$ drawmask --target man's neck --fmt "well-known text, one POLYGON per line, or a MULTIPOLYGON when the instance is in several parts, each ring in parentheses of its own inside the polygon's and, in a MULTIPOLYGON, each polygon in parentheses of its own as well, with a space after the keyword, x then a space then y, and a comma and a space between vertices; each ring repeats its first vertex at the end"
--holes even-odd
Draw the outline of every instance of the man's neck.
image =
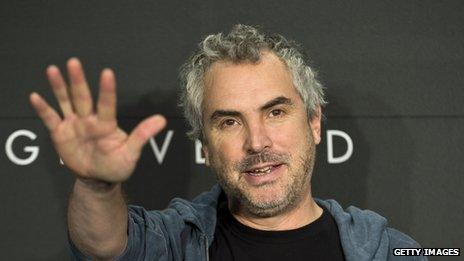
POLYGON ((317 219, 322 215, 323 210, 319 207, 311 196, 305 196, 302 200, 295 208, 285 213, 276 216, 264 218, 244 214, 239 211, 238 213, 232 213, 235 219, 244 225, 255 229, 273 231, 279 231, 295 229, 302 227, 311 223, 317 219))

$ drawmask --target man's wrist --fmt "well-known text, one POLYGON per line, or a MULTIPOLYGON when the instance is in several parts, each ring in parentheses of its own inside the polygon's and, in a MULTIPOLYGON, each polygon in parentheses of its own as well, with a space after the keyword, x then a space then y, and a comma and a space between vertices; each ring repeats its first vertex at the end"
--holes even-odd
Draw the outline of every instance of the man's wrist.
POLYGON ((84 178, 76 177, 75 186, 74 190, 75 189, 79 189, 88 190, 89 192, 100 193, 105 194, 113 192, 120 187, 120 183, 112 183, 101 180, 96 179, 84 178))

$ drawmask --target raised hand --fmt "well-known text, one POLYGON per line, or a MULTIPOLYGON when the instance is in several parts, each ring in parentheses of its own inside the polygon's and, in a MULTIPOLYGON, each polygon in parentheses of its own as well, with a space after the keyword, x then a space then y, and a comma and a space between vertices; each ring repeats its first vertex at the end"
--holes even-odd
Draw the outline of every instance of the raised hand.
POLYGON ((118 127, 116 116, 116 83, 113 71, 109 69, 102 70, 100 78, 99 98, 95 110, 90 91, 80 61, 72 57, 67 63, 67 69, 70 82, 70 87, 66 84, 58 68, 52 65, 47 68, 47 76, 63 115, 62 117, 38 94, 34 92, 30 96, 30 101, 39 116, 48 129, 56 150, 66 166, 74 172, 78 178, 91 179, 113 183, 125 181, 130 177, 140 156, 142 148, 149 138, 161 131, 167 123, 162 115, 154 115, 144 120, 128 135, 118 127))

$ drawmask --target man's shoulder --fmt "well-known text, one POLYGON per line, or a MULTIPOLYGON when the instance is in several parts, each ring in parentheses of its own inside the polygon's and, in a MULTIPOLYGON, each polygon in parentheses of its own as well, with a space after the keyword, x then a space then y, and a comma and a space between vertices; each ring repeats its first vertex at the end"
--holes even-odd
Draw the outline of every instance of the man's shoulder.
POLYGON ((169 204, 168 209, 175 209, 182 216, 186 219, 192 219, 194 215, 198 218, 202 218, 203 216, 207 216, 216 215, 216 210, 219 197, 222 191, 220 187, 216 184, 208 191, 203 192, 191 200, 188 200, 180 198, 173 198, 169 204))
POLYGON ((167 208, 163 210, 147 210, 141 206, 129 205, 129 216, 137 223, 145 223, 146 227, 151 227, 157 224, 163 224, 167 230, 171 230, 176 227, 182 229, 186 223, 192 224, 206 234, 211 234, 214 229, 216 218, 216 214, 217 204, 221 190, 219 186, 215 184, 210 191, 203 192, 192 200, 188 200, 177 197, 171 200, 167 208))
POLYGON ((204 216, 215 216, 217 203, 221 190, 219 186, 215 184, 210 191, 206 191, 200 194, 193 199, 189 200, 183 198, 177 197, 172 199, 169 203, 168 208, 161 210, 146 210, 144 207, 136 205, 129 205, 130 214, 134 214, 138 216, 150 216, 154 217, 159 218, 167 217, 172 218, 175 216, 188 222, 191 222, 204 216))
POLYGON ((363 210, 357 207, 353 206, 343 209, 339 203, 332 199, 327 200, 315 199, 318 204, 324 206, 334 218, 337 224, 343 249, 346 256, 353 260, 375 260, 385 258, 392 255, 392 248, 402 248, 421 247, 418 243, 408 235, 388 226, 388 223, 386 218, 371 210, 363 210))

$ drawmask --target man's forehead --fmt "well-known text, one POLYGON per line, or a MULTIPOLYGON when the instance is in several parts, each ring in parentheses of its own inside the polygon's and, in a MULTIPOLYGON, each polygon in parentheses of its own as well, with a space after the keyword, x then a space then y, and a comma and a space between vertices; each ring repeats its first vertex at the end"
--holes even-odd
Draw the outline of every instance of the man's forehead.
POLYGON ((296 92, 289 72, 284 64, 278 57, 271 53, 265 53, 260 61, 256 63, 246 62, 248 63, 236 63, 225 61, 218 62, 213 65, 206 75, 205 79, 204 102, 204 109, 227 109, 225 108, 209 108, 212 107, 235 107, 246 104, 251 104, 256 103, 256 105, 263 104, 276 97, 281 96, 292 96, 288 93, 296 92))

